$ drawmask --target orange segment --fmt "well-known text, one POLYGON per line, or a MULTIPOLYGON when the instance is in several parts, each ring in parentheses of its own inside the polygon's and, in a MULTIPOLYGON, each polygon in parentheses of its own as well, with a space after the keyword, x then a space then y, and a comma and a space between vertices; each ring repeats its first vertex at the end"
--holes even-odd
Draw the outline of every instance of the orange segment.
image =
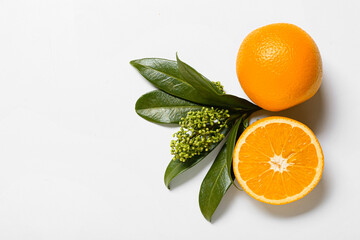
POLYGON ((303 130, 298 127, 294 127, 292 130, 292 133, 286 142, 282 153, 283 157, 287 157, 286 158, 295 153, 300 151, 302 149, 307 145, 311 143, 311 139, 303 130))
POLYGON ((266 203, 279 205, 289 203, 299 199, 303 197, 307 194, 316 186, 320 179, 322 174, 324 163, 323 155, 320 144, 311 130, 303 124, 297 121, 283 117, 268 117, 254 123, 247 128, 240 137, 235 147, 233 155, 233 166, 235 177, 244 190, 251 196, 258 200, 266 203))
POLYGON ((259 128, 255 129, 252 135, 248 137, 247 143, 259 151, 268 156, 272 156, 271 155, 273 151, 271 145, 271 143, 268 138, 264 137, 265 136, 267 135, 265 129, 263 128, 259 128))
POLYGON ((252 179, 254 179, 254 176, 259 176, 270 168, 270 167, 269 163, 265 163, 247 162, 243 162, 242 165, 241 173, 245 181, 252 179))
POLYGON ((286 197, 285 188, 284 183, 283 185, 282 175, 280 172, 276 171, 277 172, 271 171, 273 173, 273 177, 272 178, 271 183, 268 188, 264 195, 264 197, 271 199, 282 199, 286 197))
POLYGON ((270 140, 272 147, 272 148, 276 155, 280 155, 284 148, 286 143, 288 140, 292 131, 292 126, 289 124, 271 123, 266 129, 268 139, 270 140))
POLYGON ((316 167, 318 163, 317 154, 315 146, 309 144, 304 148, 295 154, 294 154, 290 157, 289 158, 288 162, 295 164, 295 166, 300 166, 307 167, 316 168, 316 167))
POLYGON ((271 171, 265 171, 259 175, 247 181, 247 183, 254 192, 255 194, 260 195, 266 194, 265 193, 271 181, 273 174, 271 171))

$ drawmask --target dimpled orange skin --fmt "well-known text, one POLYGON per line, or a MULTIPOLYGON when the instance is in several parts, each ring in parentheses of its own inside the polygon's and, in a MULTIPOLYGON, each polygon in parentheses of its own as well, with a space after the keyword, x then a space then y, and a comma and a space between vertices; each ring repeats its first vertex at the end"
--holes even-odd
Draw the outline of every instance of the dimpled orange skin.
POLYGON ((264 109, 271 111, 280 111, 291 107, 306 101, 314 95, 320 87, 322 79, 322 62, 319 50, 313 39, 302 29, 292 24, 282 23, 277 23, 264 26, 253 31, 245 38, 240 47, 237 57, 236 68, 239 81, 244 91, 253 102, 264 109))

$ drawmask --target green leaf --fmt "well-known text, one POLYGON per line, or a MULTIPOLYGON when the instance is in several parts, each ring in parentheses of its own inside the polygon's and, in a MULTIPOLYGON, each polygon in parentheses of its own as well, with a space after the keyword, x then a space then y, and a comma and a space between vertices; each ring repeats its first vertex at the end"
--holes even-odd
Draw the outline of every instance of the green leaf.
MULTIPOLYGON (((244 125, 243 116, 234 124, 234 126, 229 134, 226 144, 227 149, 226 150, 226 162, 227 166, 228 176, 232 176, 232 170, 233 155, 233 151, 235 147, 236 142, 238 138, 242 133, 245 129, 244 125), (241 128, 240 126, 241 124, 241 128)), ((231 180, 235 179, 232 177, 231 180)))
POLYGON ((228 94, 224 94, 220 96, 219 96, 217 100, 219 101, 216 106, 220 106, 225 108, 230 106, 233 109, 240 111, 249 111, 254 112, 261 109, 260 107, 246 100, 247 99, 240 98, 236 96, 228 94))
POLYGON ((211 218, 222 198, 230 186, 232 182, 227 172, 227 165, 226 160, 227 150, 226 143, 222 148, 203 181, 200 190, 199 199, 199 203, 201 211, 204 217, 209 221, 211 221, 211 218))
POLYGON ((222 148, 219 153, 204 179, 200 188, 199 201, 200 208, 203 215, 210 222, 213 214, 221 201, 221 200, 233 182, 234 178, 231 173, 231 169, 232 155, 234 147, 239 126, 242 121, 241 117, 234 125, 230 132, 229 136, 226 143, 222 148))
POLYGON ((198 90, 201 95, 208 100, 208 104, 214 106, 225 108, 230 108, 238 110, 248 111, 252 111, 259 110, 259 107, 246 100, 232 95, 226 94, 221 93, 214 84, 198 72, 196 70, 180 60, 177 55, 177 63, 179 71, 184 80, 198 90))
POLYGON ((219 95, 222 92, 216 91, 217 87, 210 81, 203 76, 194 69, 179 59, 178 55, 176 55, 178 69, 184 80, 186 81, 200 92, 204 97, 209 98, 219 95))
POLYGON ((140 97, 136 103, 135 108, 138 115, 149 121, 157 123, 179 123, 182 117, 186 117, 187 113, 190 111, 197 111, 202 109, 202 106, 193 103, 173 96, 159 90, 155 90, 140 97))
POLYGON ((129 63, 136 68, 142 76, 159 89, 167 93, 175 96, 198 104, 236 110, 255 111, 260 109, 259 107, 244 99, 232 95, 222 94, 215 84, 208 80, 194 69, 180 60, 176 61, 166 60, 168 59, 152 58, 143 58, 145 59, 134 60, 129 63), (182 74, 180 71, 179 66, 181 69, 182 74), (185 75, 186 79, 182 76, 185 75))
POLYGON ((200 95, 197 89, 196 89, 190 84, 184 80, 179 72, 176 61, 166 60, 168 59, 152 58, 143 58, 145 59, 134 60, 129 63, 136 68, 142 76, 159 89, 167 93, 189 101, 200 104, 209 105, 208 100, 200 95))
MULTIPOLYGON (((217 142, 210 147, 209 151, 204 152, 191 158, 186 160, 186 162, 182 162, 178 160, 171 160, 165 172, 164 178, 164 182, 166 186, 170 189, 170 183, 175 177, 184 172, 188 170, 197 164, 207 156, 220 142, 217 142)), ((229 122, 228 124, 228 128, 223 129, 222 133, 225 135, 228 133, 231 128, 233 122, 229 122)))

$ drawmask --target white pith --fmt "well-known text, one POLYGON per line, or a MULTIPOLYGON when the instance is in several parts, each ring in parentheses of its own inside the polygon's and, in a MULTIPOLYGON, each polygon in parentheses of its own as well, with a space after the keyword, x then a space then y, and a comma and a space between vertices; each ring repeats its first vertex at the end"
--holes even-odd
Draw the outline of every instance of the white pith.
POLYGON ((270 160, 270 165, 271 165, 270 169, 273 169, 276 173, 277 171, 281 173, 284 171, 287 171, 287 167, 291 165, 293 165, 293 163, 288 163, 287 161, 289 160, 286 158, 284 158, 280 155, 274 155, 270 160))

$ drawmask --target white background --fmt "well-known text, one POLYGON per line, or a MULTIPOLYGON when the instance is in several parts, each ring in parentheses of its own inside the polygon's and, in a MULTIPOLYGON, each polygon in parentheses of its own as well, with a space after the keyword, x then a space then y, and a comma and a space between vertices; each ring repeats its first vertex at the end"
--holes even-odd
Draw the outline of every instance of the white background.
POLYGON ((360 213, 360 170, 359 150, 360 57, 359 1, 279 1, 271 0, 255 1, 135 0, 81 0, 35 0, 31 1, 0 0, 0 239, 68 239, 347 239, 360 239, 359 217, 360 213), (263 114, 288 116, 307 124, 316 134, 323 148, 325 159, 324 175, 318 186, 306 198, 284 206, 266 205, 231 187, 213 217, 213 223, 206 222, 198 207, 199 187, 211 163, 210 158, 175 180, 170 191, 163 185, 163 174, 171 157, 169 143, 176 128, 169 128, 147 122, 136 115, 134 105, 138 97, 153 89, 129 64, 130 60, 147 57, 175 58, 175 51, 184 60, 212 80, 222 82, 227 92, 246 98, 237 80, 235 66, 237 50, 246 34, 258 27, 275 22, 288 22, 300 26, 312 36, 318 45, 323 59, 324 77, 320 91, 309 101, 284 112, 263 114))

